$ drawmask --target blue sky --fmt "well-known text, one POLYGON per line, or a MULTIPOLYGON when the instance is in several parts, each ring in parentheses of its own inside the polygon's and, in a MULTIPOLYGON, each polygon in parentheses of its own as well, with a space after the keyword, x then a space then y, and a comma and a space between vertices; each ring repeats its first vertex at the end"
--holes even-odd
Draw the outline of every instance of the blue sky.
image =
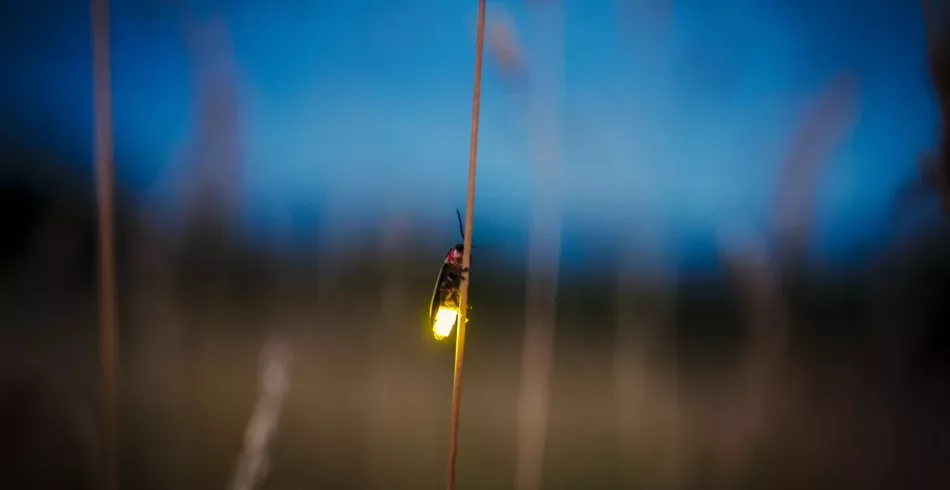
MULTIPOLYGON (((845 257, 881 238, 896 187, 914 173, 916 157, 934 143, 937 115, 924 64, 922 24, 915 1, 673 0, 666 23, 643 8, 619 9, 616 1, 566 2, 563 93, 566 232, 582 248, 586 237, 620 228, 660 236, 670 249, 686 250, 720 230, 763 227, 778 170, 801 112, 830 78, 845 71, 855 75, 860 89, 858 122, 836 151, 818 189, 817 249, 833 257, 845 257)), ((241 139, 246 171, 243 193, 250 220, 267 220, 281 209, 340 210, 337 220, 371 226, 385 216, 386 203, 396 202, 421 219, 443 219, 448 233, 455 233, 453 209, 464 205, 476 2, 358 0, 302 2, 282 8, 270 1, 204 2, 198 13, 217 10, 229 23, 240 80, 241 139)), ((113 0, 113 73, 116 144, 121 176, 131 186, 160 196, 161 175, 182 161, 192 130, 192 84, 177 13, 164 2, 113 0)), ((17 24, 4 34, 3 63, 10 68, 2 80, 5 114, 31 112, 50 137, 89 146, 91 113, 87 7, 37 0, 15 13, 4 5, 4 17, 17 24)), ((529 211, 531 174, 525 94, 506 88, 489 62, 484 78, 476 221, 487 242, 504 242, 506 232, 520 234, 529 211)), ((499 2, 512 13, 533 77, 544 76, 550 47, 519 1, 499 2)))

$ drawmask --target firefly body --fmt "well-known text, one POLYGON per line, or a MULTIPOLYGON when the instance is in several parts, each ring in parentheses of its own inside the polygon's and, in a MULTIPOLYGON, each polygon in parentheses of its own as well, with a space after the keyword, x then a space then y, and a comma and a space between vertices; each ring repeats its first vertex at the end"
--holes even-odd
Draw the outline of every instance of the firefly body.
MULTIPOLYGON (((432 329, 434 337, 439 340, 448 337, 458 322, 459 311, 460 307, 459 289, 469 269, 463 267, 463 260, 464 244, 455 244, 446 255, 438 275, 430 303, 429 314, 429 323, 432 329)), ((456 210, 459 225, 459 229, 463 242, 465 237, 461 214, 456 210)))
POLYGON ((448 251, 439 272, 430 304, 429 317, 433 330, 433 335, 438 339, 447 337, 456 325, 459 312, 459 288, 467 270, 462 267, 463 245, 458 244, 448 251))

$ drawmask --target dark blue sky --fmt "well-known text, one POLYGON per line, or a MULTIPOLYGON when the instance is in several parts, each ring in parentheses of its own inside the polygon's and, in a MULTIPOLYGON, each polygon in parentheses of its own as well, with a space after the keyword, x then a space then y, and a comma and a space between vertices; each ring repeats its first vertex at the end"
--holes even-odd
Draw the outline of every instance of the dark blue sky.
MULTIPOLYGON (((898 0, 772 0, 672 1, 666 24, 643 8, 618 9, 618 1, 567 1, 565 35, 565 204, 569 234, 582 244, 587 233, 623 228, 661 236, 670 248, 687 249, 722 229, 763 228, 777 173, 801 112, 832 77, 845 71, 855 75, 860 89, 858 122, 834 154, 821 182, 818 199, 818 249, 842 258, 882 236, 896 187, 914 173, 916 157, 935 142, 937 113, 924 66, 923 33, 917 3, 898 0)), ((454 208, 464 206, 476 2, 355 0, 279 3, 242 0, 218 3, 232 35, 238 72, 245 187, 242 191, 251 221, 272 216, 283 208, 336 210, 339 221, 369 225, 384 217, 385 203, 397 202, 422 219, 441 219, 454 234, 454 208)), ((116 143, 121 176, 131 185, 156 197, 155 205, 163 205, 162 176, 181 162, 193 132, 192 84, 177 12, 165 2, 114 0, 112 43, 116 143)), ((51 139, 88 147, 91 136, 88 6, 38 0, 21 7, 4 6, 2 103, 5 128, 16 114, 31 114, 51 139)), ((487 241, 503 243, 506 231, 520 231, 529 210, 531 177, 524 97, 503 86, 490 63, 485 72, 476 221, 487 241)), ((512 13, 530 63, 542 56, 521 1, 500 2, 512 13)))

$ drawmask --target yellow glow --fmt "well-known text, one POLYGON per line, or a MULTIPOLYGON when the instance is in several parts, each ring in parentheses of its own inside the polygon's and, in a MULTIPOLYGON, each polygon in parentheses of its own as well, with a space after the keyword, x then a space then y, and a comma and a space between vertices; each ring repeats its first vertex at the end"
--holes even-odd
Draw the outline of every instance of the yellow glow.
POLYGON ((436 313, 432 328, 435 339, 440 340, 444 339, 450 335, 457 321, 459 312, 456 308, 445 306, 440 306, 436 313))

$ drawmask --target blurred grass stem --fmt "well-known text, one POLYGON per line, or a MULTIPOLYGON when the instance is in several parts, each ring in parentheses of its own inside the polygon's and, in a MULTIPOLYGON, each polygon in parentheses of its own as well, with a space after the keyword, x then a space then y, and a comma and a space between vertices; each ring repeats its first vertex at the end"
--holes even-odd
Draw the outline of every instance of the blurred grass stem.
POLYGON ((113 210, 113 147, 109 41, 109 0, 91 0, 91 21, 93 61, 95 118, 95 152, 96 194, 98 213, 99 310, 101 379, 102 469, 103 489, 110 490, 118 489, 116 457, 118 453, 117 409, 117 364, 116 299, 113 210))

